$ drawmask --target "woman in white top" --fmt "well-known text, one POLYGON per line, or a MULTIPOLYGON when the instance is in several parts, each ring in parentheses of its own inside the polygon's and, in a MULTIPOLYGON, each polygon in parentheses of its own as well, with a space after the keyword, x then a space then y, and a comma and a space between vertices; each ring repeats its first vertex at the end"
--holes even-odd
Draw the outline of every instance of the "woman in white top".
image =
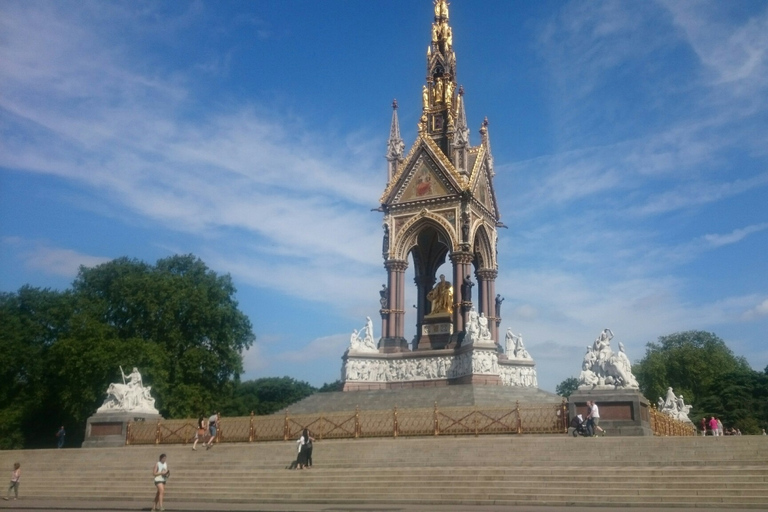
POLYGON ((154 480, 157 490, 153 506, 152 511, 164 511, 163 500, 166 482, 170 474, 166 461, 166 454, 161 454, 158 461, 155 465, 153 471, 154 480))

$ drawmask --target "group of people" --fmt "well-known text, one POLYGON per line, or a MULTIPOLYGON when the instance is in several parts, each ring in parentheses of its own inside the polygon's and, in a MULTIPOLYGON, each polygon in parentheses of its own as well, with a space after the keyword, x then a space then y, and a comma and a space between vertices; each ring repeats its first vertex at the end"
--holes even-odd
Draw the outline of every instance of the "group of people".
POLYGON ((221 417, 220 412, 216 412, 207 419, 205 418, 204 414, 200 414, 197 424, 197 428, 194 439, 192 450, 196 450, 197 443, 201 440, 206 449, 207 450, 211 448, 218 434, 218 429, 221 417), (208 441, 206 443, 206 437, 208 437, 208 441))
MULTIPOLYGON (((738 436, 742 435, 741 431, 737 428, 733 427, 729 429, 728 428, 724 429, 723 425, 720 419, 713 416, 708 420, 704 416, 701 420, 701 430, 702 436, 710 435, 715 437, 735 435, 738 436)), ((761 434, 766 435, 765 428, 761 434)))

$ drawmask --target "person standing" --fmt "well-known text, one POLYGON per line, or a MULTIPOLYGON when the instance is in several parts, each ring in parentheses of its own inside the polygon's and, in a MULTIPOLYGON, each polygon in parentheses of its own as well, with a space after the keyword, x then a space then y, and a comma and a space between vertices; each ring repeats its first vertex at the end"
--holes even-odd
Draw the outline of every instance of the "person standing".
POLYGON ((600 417, 599 413, 599 409, 597 405, 594 401, 587 401, 588 405, 590 409, 588 416, 589 429, 592 434, 592 436, 597 437, 596 429, 604 436, 606 431, 599 426, 600 417))
POLYGON ((20 467, 20 463, 16 462, 11 476, 10 485, 7 492, 7 496, 2 499, 8 501, 10 497, 11 490, 15 491, 14 492, 14 500, 18 500, 18 493, 21 471, 20 467))
POLYGON ((712 432, 712 435, 716 437, 718 436, 718 430, 717 421, 713 415, 709 421, 709 428, 712 432))
MULTIPOLYGON (((201 413, 198 419, 197 424, 197 428, 194 439, 192 450, 196 450, 196 446, 198 442, 201 438, 205 439, 204 438, 207 430, 206 425, 206 420, 203 414, 201 413)), ((203 442, 205 443, 204 439, 203 442)))
POLYGON ((57 440, 58 438, 57 445, 59 449, 63 447, 65 443, 65 439, 66 433, 64 426, 62 425, 56 434, 57 440))
POLYGON ((164 511, 163 503, 166 484, 170 474, 166 460, 167 460, 166 454, 161 454, 158 461, 155 465, 153 470, 154 482, 157 489, 153 504, 152 511, 164 511))
POLYGON ((307 431, 307 436, 309 440, 307 443, 307 468, 311 468, 312 466, 312 444, 315 440, 314 436, 313 438, 311 433, 308 428, 307 431))
POLYGON ((718 432, 718 436, 723 436, 724 434, 723 425, 720 419, 718 418, 716 418, 718 432))
POLYGON ((707 434, 707 422, 705 417, 702 417, 701 422, 701 428, 702 436, 706 436, 707 434))
POLYGON ((308 429, 305 428, 300 437, 298 441, 297 439, 298 448, 297 469, 304 469, 308 466, 309 448, 310 448, 312 439, 309 433, 308 429))
POLYGON ((218 429, 219 429, 220 414, 221 413, 217 412, 210 416, 208 420, 210 439, 206 445, 206 449, 210 449, 212 447, 213 443, 217 436, 218 429))

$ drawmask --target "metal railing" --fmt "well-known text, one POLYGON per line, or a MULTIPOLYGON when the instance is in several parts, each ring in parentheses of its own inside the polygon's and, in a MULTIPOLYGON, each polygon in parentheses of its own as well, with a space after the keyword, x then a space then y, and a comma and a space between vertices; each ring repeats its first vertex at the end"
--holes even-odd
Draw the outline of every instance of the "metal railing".
MULTIPOLYGON (((568 433, 568 415, 567 404, 564 399, 560 404, 515 403, 514 407, 451 407, 439 408, 436 402, 433 408, 377 410, 362 411, 358 408, 354 411, 319 414, 292 415, 288 412, 283 415, 232 417, 220 418, 216 443, 243 442, 281 441, 298 438, 303 428, 308 428, 314 437, 320 439, 346 439, 366 437, 378 437, 499 434, 553 433, 568 433)), ((193 441, 197 423, 192 419, 159 420, 155 423, 130 422, 127 429, 126 445, 166 444, 186 444, 193 441)))
POLYGON ((650 426, 655 436, 696 436, 697 432, 695 426, 690 423, 686 423, 675 419, 668 415, 657 410, 654 403, 650 409, 650 426))

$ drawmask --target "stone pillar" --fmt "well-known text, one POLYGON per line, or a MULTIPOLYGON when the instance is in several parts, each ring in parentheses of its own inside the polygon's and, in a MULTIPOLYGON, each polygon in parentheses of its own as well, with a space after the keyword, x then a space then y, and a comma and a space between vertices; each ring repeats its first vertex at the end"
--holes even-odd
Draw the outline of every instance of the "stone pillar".
POLYGON ((465 300, 461 293, 461 284, 465 276, 471 275, 471 264, 474 257, 472 253, 463 251, 455 251, 450 256, 453 266, 453 271, 454 305, 453 318, 454 332, 458 333, 464 330, 466 310, 464 302, 465 300))
POLYGON ((498 333, 499 321, 496 317, 495 312, 495 280, 499 272, 493 269, 481 269, 476 272, 480 290, 478 294, 480 298, 481 296, 479 313, 484 313, 488 320, 490 330, 494 341, 499 342, 498 333))
POLYGON ((408 351, 408 344, 404 337, 404 320, 405 286, 404 276, 407 266, 407 262, 402 260, 389 260, 384 263, 388 273, 389 290, 388 291, 388 303, 387 318, 385 322, 387 328, 383 333, 381 341, 379 345, 379 350, 386 353, 408 351))

